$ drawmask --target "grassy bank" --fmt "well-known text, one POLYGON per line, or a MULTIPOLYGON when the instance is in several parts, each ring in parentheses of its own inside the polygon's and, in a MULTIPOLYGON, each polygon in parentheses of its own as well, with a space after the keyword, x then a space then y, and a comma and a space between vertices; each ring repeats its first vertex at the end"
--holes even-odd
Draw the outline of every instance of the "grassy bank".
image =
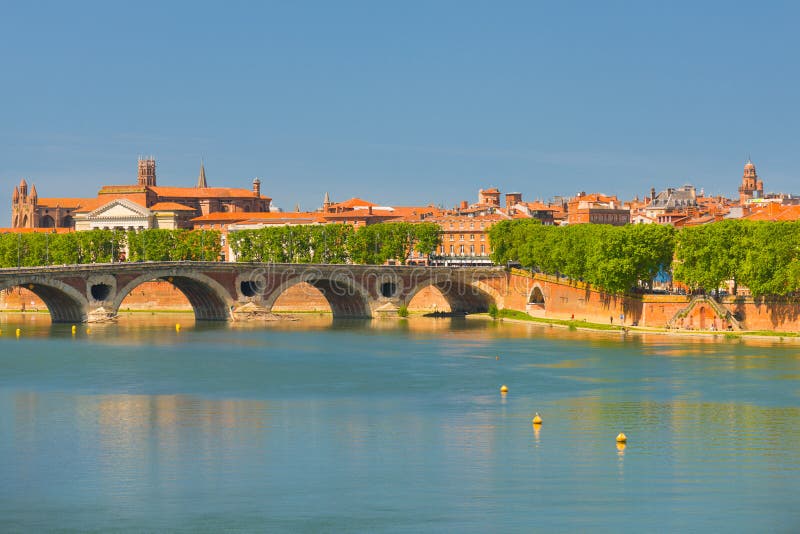
POLYGON ((650 333, 670 335, 716 337, 727 339, 749 338, 754 339, 763 338, 783 340, 787 338, 800 341, 800 333, 796 332, 774 331, 735 331, 731 332, 672 330, 664 328, 623 326, 581 321, 534 317, 524 312, 508 309, 497 310, 495 317, 488 314, 478 314, 478 316, 500 320, 507 320, 515 322, 527 322, 559 326, 574 330, 615 331, 621 331, 641 333, 650 333))
POLYGON ((524 312, 508 309, 502 309, 497 312, 496 319, 506 319, 562 326, 574 330, 581 328, 585 328, 594 330, 613 331, 621 331, 626 329, 622 326, 589 322, 587 321, 566 320, 534 317, 524 312))

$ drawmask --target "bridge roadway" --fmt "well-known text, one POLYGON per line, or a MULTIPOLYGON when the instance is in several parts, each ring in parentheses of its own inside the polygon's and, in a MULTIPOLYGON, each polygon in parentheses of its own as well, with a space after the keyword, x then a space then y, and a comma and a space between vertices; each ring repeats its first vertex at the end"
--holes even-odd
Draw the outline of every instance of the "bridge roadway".
POLYGON ((431 285, 438 289, 456 313, 470 313, 486 311, 492 302, 499 303, 502 297, 497 289, 505 282, 507 274, 502 267, 460 267, 390 266, 200 262, 127 262, 123 263, 95 264, 0 269, 0 290, 24 286, 42 299, 49 309, 53 322, 68 323, 105 321, 114 318, 126 296, 144 282, 155 280, 169 281, 188 298, 197 320, 224 321, 235 319, 238 309, 268 313, 279 296, 291 286, 304 282, 320 290, 330 305, 335 318, 368 318, 384 313, 393 314, 402 306, 406 306, 421 289, 431 285))

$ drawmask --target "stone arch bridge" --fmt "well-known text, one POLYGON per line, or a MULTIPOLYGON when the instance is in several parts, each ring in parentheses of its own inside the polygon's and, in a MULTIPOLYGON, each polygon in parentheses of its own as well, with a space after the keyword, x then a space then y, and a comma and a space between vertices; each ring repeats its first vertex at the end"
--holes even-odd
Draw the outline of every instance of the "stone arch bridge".
POLYGON ((493 302, 502 308, 507 279, 506 270, 496 267, 463 268, 411 266, 320 265, 314 264, 263 264, 204 262, 141 262, 0 269, 0 290, 24 286, 42 299, 49 309, 53 322, 68 323, 105 321, 115 317, 125 297, 138 286, 148 281, 159 280, 170 282, 188 298, 198 320, 223 321, 235 319, 239 309, 269 312, 280 295, 290 287, 305 282, 321 291, 330 305, 335 318, 367 318, 382 314, 394 314, 424 288, 432 285, 440 291, 455 313, 485 312, 493 302))

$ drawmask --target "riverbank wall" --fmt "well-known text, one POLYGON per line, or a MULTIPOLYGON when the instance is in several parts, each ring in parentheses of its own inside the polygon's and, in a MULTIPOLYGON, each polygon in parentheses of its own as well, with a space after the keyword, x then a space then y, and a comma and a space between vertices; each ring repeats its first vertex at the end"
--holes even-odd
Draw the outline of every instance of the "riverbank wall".
POLYGON ((597 290, 584 283, 548 275, 527 273, 523 271, 513 270, 509 274, 506 286, 497 288, 502 296, 502 307, 522 311, 536 317, 593 322, 607 324, 619 324, 687 330, 718 330, 780 331, 793 332, 800 331, 800 299, 765 298, 757 299, 745 296, 727 297, 718 300, 708 297, 671 294, 615 295, 597 290))

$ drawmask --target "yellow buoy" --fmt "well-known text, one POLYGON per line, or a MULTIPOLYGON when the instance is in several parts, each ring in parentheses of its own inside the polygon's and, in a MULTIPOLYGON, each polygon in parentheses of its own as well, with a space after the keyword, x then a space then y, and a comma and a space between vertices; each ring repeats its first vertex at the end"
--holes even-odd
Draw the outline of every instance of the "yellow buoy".
POLYGON ((76 325, 72 325, 71 330, 71 332, 73 335, 76 334, 77 329, 76 325))
POLYGON ((16 337, 18 337, 18 339, 21 335, 21 330, 22 329, 18 328, 16 330, 16 337))
POLYGON ((616 438, 616 442, 619 443, 626 443, 627 441, 627 436, 622 432, 620 432, 616 438))
POLYGON ((503 395, 504 394, 508 392, 508 387, 506 385, 502 385, 500 389, 500 391, 503 395))
POLYGON ((532 423, 536 425, 538 425, 542 424, 543 421, 541 417, 538 412, 537 412, 532 420, 532 423))
POLYGON ((91 333, 91 329, 89 328, 86 329, 86 334, 90 334, 91 333))
POLYGON ((176 332, 180 332, 181 328, 181 325, 178 323, 176 323, 175 328, 176 332))

